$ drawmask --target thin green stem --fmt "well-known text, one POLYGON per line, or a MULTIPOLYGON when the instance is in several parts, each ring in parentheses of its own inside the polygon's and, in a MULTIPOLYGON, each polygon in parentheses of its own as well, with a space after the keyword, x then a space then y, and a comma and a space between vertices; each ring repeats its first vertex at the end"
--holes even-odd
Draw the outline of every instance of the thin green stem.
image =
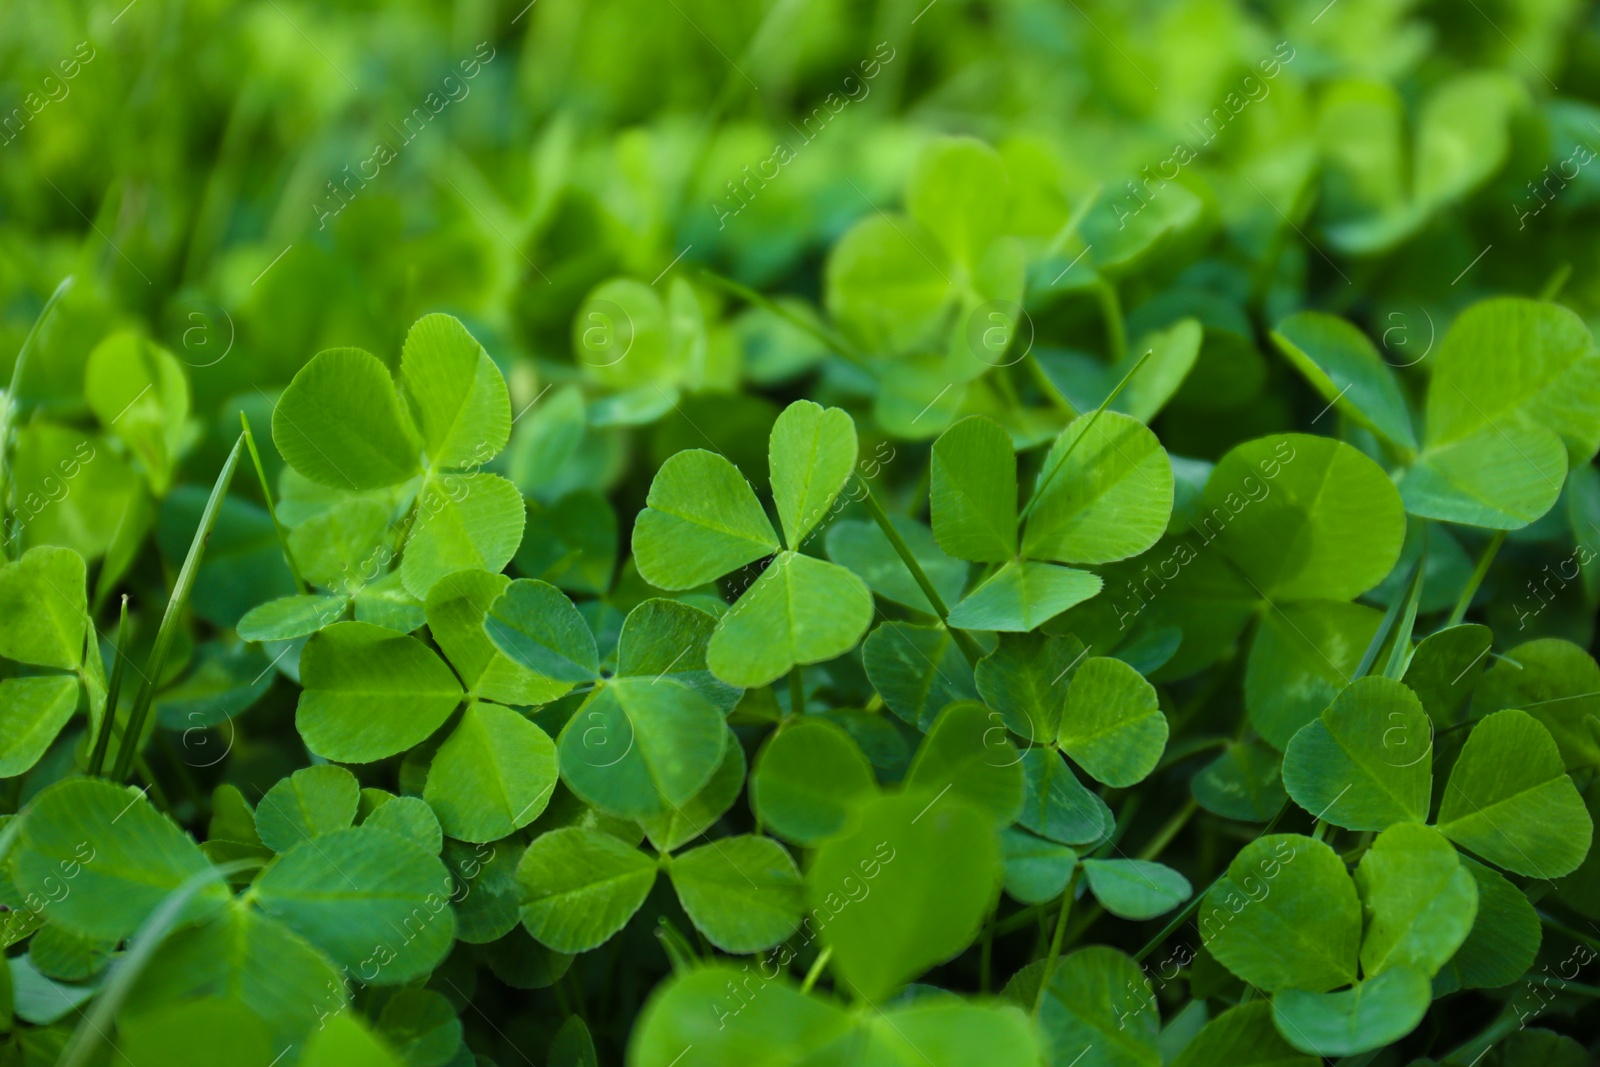
POLYGON ((1426 540, 1415 564, 1410 586, 1404 598, 1404 609, 1391 645, 1390 655, 1384 671, 1384 677, 1397 681, 1401 679, 1409 662, 1413 635, 1423 587, 1427 556, 1426 540))
POLYGON ((1138 854, 1137 858, 1143 860, 1153 860, 1160 854, 1177 834, 1183 829, 1198 810, 1198 802, 1191 796, 1188 800, 1156 833, 1138 854))
POLYGON ((1071 417, 1076 417, 1079 413, 1074 405, 1067 399, 1047 373, 1039 362, 1036 354, 1030 350, 1023 361, 1038 389, 1050 403, 1071 417))
POLYGON ((992 932, 986 932, 982 938, 980 956, 980 993, 987 996, 991 991, 991 983, 993 948, 993 937, 992 932))
POLYGON ((1544 301, 1551 301, 1555 299, 1572 275, 1572 266, 1570 262, 1562 261, 1557 267, 1541 289, 1537 299, 1544 301))
POLYGON ((1071 877, 1063 892, 1060 907, 1044 969, 1041 973, 1039 986, 1033 1007, 1033 1013, 1037 1015, 1060 954, 1077 884, 1081 875, 1082 865, 1075 867, 1071 877))
POLYGON ((834 331, 753 289, 702 267, 699 275, 713 285, 788 322, 816 339, 848 360, 863 367, 870 367, 870 360, 866 355, 834 331))
POLYGON ((1153 349, 1147 351, 1128 371, 1089 418, 1082 431, 1069 444, 1048 472, 1042 472, 1036 488, 1019 516, 1018 523, 1019 528, 1025 522, 1053 479, 1064 467, 1067 459, 1093 428, 1100 417, 1153 355, 1153 349))
POLYGON ((681 974, 693 969, 700 963, 692 946, 666 916, 660 916, 655 934, 662 945, 675 974, 681 974))
MULTIPOLYGON (((1365 677, 1371 670, 1377 659, 1379 653, 1397 624, 1405 603, 1406 598, 1402 596, 1391 601, 1377 629, 1365 650, 1351 678, 1365 677)), ((1413 563, 1408 579, 1408 588, 1419 580, 1422 569, 1420 559, 1413 563)))
POLYGON ((797 663, 789 673, 790 714, 796 716, 805 714, 806 701, 801 666, 797 663))
MULTIPOLYGON (((1522 1028, 1525 1021, 1509 1003, 1497 1018, 1483 1031, 1443 1057, 1439 1062, 1450 1067, 1466 1067, 1471 1064, 1476 1064, 1487 1050, 1504 1038, 1522 1028)), ((1534 1015, 1541 1009, 1535 1009, 1534 1015)))
POLYGON ((948 608, 934 586, 864 479, 857 478, 864 491, 861 501, 886 537, 919 586, 940 620, 970 664, 975 666, 985 653, 972 636, 948 623, 948 608))
POLYGON ((241 410, 240 415, 244 438, 262 489, 263 496, 277 536, 284 558, 293 578, 298 593, 306 595, 309 589, 295 561, 289 544, 287 532, 277 516, 272 492, 246 414, 241 410))
POLYGON ((1547 913, 1541 911, 1537 913, 1542 924, 1552 930, 1593 949, 1600 950, 1600 940, 1575 930, 1567 926, 1547 913))
POLYGON ((1066 222, 1058 231, 1041 259, 1048 259, 1058 254, 1071 236, 1076 233, 1089 212, 1096 203, 1103 189, 1103 183, 1096 183, 1085 195, 1066 222))
POLYGON ((116 781, 125 781, 138 751, 143 726, 153 700, 156 686, 179 628, 179 620, 189 598, 202 558, 245 444, 245 435, 240 434, 214 485, 175 583, 154 642, 143 680, 136 697, 111 776, 116 781))
POLYGON ((1111 282, 1101 279, 1095 286, 1096 296, 1102 310, 1108 337, 1109 353, 1113 366, 1125 359, 1127 354, 1127 346, 1123 316, 1119 296, 1115 287, 1111 282))
POLYGON ((1461 623, 1497 554, 1506 538, 1506 532, 1502 530, 1495 533, 1486 547, 1453 610, 1446 624, 1446 628, 1457 625, 1461 623))
MULTIPOLYGON (((101 775, 108 751, 127 660, 127 650, 131 632, 128 623, 128 597, 125 593, 121 599, 120 615, 114 651, 114 661, 106 695, 105 707, 100 728, 88 765, 87 773, 91 776, 101 775)), ((99 655, 98 648, 91 648, 92 654, 99 655)), ((91 645, 95 641, 91 635, 91 645)))
POLYGON ((803 994, 809 993, 819 979, 832 955, 832 946, 827 946, 822 950, 805 975, 800 991, 803 994))
POLYGON ((69 274, 57 286, 34 321, 19 350, 4 397, 0 401, 0 532, 0 560, 10 560, 11 540, 9 529, 9 480, 10 476, 9 451, 12 415, 17 403, 17 392, 23 382, 28 356, 38 333, 54 309, 74 285, 75 277, 69 274))

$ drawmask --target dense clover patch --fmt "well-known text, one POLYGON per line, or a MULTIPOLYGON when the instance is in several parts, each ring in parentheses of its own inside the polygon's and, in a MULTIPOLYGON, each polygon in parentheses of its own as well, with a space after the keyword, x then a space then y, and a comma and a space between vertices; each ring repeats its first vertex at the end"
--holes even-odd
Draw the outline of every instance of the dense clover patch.
MULTIPOLYGON (((195 65, 183 137, 142 135, 143 164, 105 176, 79 152, 104 105, 80 82, 83 132, 29 124, 14 155, 75 207, 91 187, 118 189, 68 258, 59 203, 38 235, 8 162, 1 316, 18 352, 0 423, 0 1066, 474 1067, 522 1061, 572 1067, 970 1067, 1576 1067, 1600 1056, 1600 668, 1592 654, 1600 596, 1600 348, 1594 339, 1593 174, 1526 180, 1600 119, 1579 72, 1597 31, 1560 5, 1501 4, 1476 38, 1425 5, 1098 5, 1071 14, 1038 2, 815 13, 780 4, 729 13, 620 1, 509 12, 239 10, 304 34, 253 33, 249 54, 195 65), (380 145, 296 236, 260 186, 302 185, 383 99, 360 88, 491 22, 497 28, 406 121, 457 104, 415 149, 380 145), (294 83, 298 38, 327 44, 322 81, 294 83), (195 340, 191 304, 224 311, 237 336, 195 340), (812 110, 788 112, 839 65, 852 72, 812 110), (858 21, 892 37, 851 56, 858 21), (72 263, 73 274, 45 301, 39 279, 72 263), (1535 59, 1564 83, 1548 97, 1535 59)), ((171 56, 210 12, 141 10, 85 23, 171 56)), ((125 92, 130 121, 175 91, 172 71, 142 60, 125 92)), ((33 49, 57 12, 15 18, 33 49)))

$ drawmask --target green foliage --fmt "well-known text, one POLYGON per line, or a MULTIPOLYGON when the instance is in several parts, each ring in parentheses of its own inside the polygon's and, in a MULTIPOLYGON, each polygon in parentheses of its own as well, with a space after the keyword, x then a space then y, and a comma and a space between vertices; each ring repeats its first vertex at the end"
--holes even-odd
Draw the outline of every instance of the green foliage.
POLYGON ((1600 290, 1595 285, 1600 30, 1584 5, 1506 0, 1460 19, 1422 3, 897 4, 296 4, 89 5, 73 0, 8 10, 0 40, 0 348, 0 700, 0 1067, 41 1065, 732 1067, 1568 1066, 1596 1058, 1600 669, 1592 655, 1600 600, 1600 290))

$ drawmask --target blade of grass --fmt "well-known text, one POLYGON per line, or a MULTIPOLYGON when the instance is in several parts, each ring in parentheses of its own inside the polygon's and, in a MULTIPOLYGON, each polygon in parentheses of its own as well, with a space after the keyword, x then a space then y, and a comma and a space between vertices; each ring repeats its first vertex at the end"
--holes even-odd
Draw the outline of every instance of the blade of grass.
POLYGON ((109 1040, 108 1035, 115 1026, 115 1019, 155 952, 178 925, 183 910, 195 896, 213 882, 263 863, 261 859, 238 860, 196 872, 168 894, 128 941, 129 947, 112 966, 109 979, 97 997, 94 1005, 74 1032, 58 1063, 62 1067, 82 1067, 91 1062, 101 1040, 109 1040))
POLYGON ((117 782, 125 781, 137 751, 144 722, 152 702, 156 686, 177 631, 180 616, 189 598, 202 557, 245 444, 245 435, 241 433, 217 478, 176 581, 154 641, 144 677, 135 700, 111 776, 117 782))
POLYGON ((277 516, 272 492, 261 461, 246 414, 241 410, 240 415, 244 438, 262 489, 264 500, 275 529, 285 561, 288 566, 296 586, 297 592, 303 595, 308 593, 309 589, 296 564, 287 537, 287 532, 277 516))
MULTIPOLYGON (((1352 676, 1351 680, 1364 677, 1370 672, 1381 650, 1396 626, 1408 598, 1403 596, 1392 601, 1352 676)), ((1408 590, 1419 578, 1421 568, 1419 559, 1406 579, 1408 590)))
POLYGON ((16 392, 22 383, 33 342, 53 310, 70 290, 75 282, 74 276, 68 275, 60 282, 39 313, 20 347, 3 400, 0 404, 0 527, 6 531, 0 538, 0 560, 10 560, 11 556, 11 538, 9 532, 9 486, 10 476, 9 453, 12 414, 16 404, 16 392))
MULTIPOLYGON (((116 710, 124 675, 128 644, 131 633, 128 623, 128 597, 125 593, 121 599, 120 615, 115 646, 113 667, 106 695, 106 703, 101 725, 88 766, 89 776, 101 776, 113 731, 116 710)), ((99 655, 96 647, 94 654, 99 655)))
POLYGON ((883 508, 872 493, 865 480, 858 477, 858 482, 865 491, 861 501, 884 534, 932 606, 940 621, 970 664, 975 666, 985 653, 971 635, 948 624, 948 608, 883 508))
POLYGON ((1051 482, 1063 467, 1072 453, 1094 427, 1100 417, 1153 355, 1153 348, 1145 352, 1092 414, 1082 433, 1074 439, 1048 473, 1042 472, 1033 493, 1019 516, 1018 523, 1019 528, 1025 522, 1051 482))
POLYGON ((1383 677, 1398 681, 1402 678, 1409 660, 1413 632, 1423 586, 1426 567, 1427 550, 1425 540, 1422 550, 1414 566, 1409 588, 1404 598, 1404 607, 1399 626, 1394 635, 1383 677))

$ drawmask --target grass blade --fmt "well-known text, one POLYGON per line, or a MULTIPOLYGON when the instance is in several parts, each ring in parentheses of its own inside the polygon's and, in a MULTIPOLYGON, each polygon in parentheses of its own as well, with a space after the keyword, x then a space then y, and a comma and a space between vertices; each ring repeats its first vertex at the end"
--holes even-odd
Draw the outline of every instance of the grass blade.
POLYGON ((135 700, 111 776, 117 782, 125 782, 137 751, 144 721, 154 697, 154 691, 176 633, 178 621, 190 595, 203 554, 245 444, 245 437, 242 432, 217 478, 174 586, 154 642, 143 680, 135 700))
POLYGON ((1412 638, 1423 585, 1427 559, 1426 540, 1424 540, 1422 550, 1414 566, 1409 588, 1404 598, 1404 608, 1400 623, 1392 641, 1390 653, 1384 672, 1385 677, 1396 681, 1401 680, 1409 660, 1412 638))
MULTIPOLYGON (((9 442, 16 390, 22 383, 33 341, 53 310, 71 289, 75 281, 74 276, 68 275, 58 285, 38 315, 20 347, 4 397, 0 404, 0 525, 9 530, 9 442)), ((11 558, 11 539, 8 532, 0 536, 0 559, 7 560, 11 558)))
MULTIPOLYGON (((101 725, 88 766, 88 775, 101 776, 114 726, 116 709, 124 674, 128 645, 131 633, 128 624, 128 597, 124 594, 121 600, 120 616, 115 647, 114 662, 106 696, 106 703, 101 725)), ((94 654, 98 655, 98 648, 94 648, 94 654)))
POLYGON ((964 631, 949 626, 947 606, 880 504, 872 493, 865 480, 858 477, 857 481, 865 491, 861 501, 884 534, 934 609, 940 621, 971 665, 975 666, 984 653, 973 637, 964 631))
POLYGON ((285 559, 299 594, 305 595, 310 591, 296 564, 287 539, 287 532, 277 516, 273 496, 246 414, 241 410, 240 415, 244 438, 262 489, 264 499, 285 559))
MULTIPOLYGON (((1351 677, 1352 681, 1367 675, 1375 664, 1379 653, 1388 640, 1390 633, 1394 630, 1400 615, 1404 608, 1407 597, 1401 597, 1392 601, 1351 677)), ((1420 559, 1414 566, 1407 579, 1408 590, 1421 573, 1420 559)))

